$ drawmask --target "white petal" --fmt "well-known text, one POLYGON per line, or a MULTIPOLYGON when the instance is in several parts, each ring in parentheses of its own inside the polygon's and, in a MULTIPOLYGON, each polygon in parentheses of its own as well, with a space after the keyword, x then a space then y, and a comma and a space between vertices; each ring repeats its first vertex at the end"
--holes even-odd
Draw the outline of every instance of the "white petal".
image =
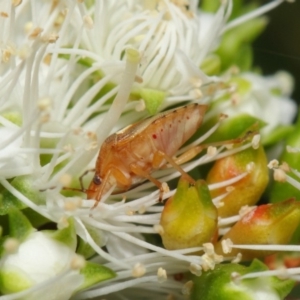
POLYGON ((28 277, 36 283, 42 282, 68 269, 69 267, 70 261, 74 254, 74 252, 69 248, 61 243, 55 241, 41 232, 35 232, 30 235, 28 239, 21 244, 17 253, 7 256, 3 261, 3 268, 7 270, 11 267, 16 267, 23 271, 28 277))

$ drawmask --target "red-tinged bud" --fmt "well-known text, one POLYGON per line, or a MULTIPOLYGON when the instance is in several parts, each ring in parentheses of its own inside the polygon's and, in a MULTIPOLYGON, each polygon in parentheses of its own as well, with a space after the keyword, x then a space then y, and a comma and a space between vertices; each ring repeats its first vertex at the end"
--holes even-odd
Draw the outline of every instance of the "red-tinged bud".
POLYGON ((300 267, 300 256, 299 252, 287 252, 285 253, 278 253, 267 256, 264 260, 264 262, 268 267, 269 269, 273 270, 281 268, 293 268, 300 267))
MULTIPOLYGON (((250 148, 235 154, 216 161, 209 173, 207 179, 207 184, 219 183, 233 178, 244 173, 248 173, 241 179, 232 185, 233 189, 222 201, 222 205, 218 207, 219 216, 224 217, 228 217, 237 214, 242 206, 249 205, 251 206, 257 203, 265 189, 268 183, 269 177, 268 172, 266 155, 262 146, 257 149, 250 148)), ((228 191, 228 187, 225 187, 210 191, 213 198, 224 194, 228 191)))
POLYGON ((161 235, 164 246, 168 249, 179 249, 195 247, 207 242, 211 242, 216 235, 217 225, 217 210, 213 204, 210 195, 207 184, 202 180, 198 180, 194 186, 190 186, 188 181, 183 176, 179 181, 176 193, 166 203, 161 216, 160 224, 163 229, 161 235))
MULTIPOLYGON (((229 239, 236 245, 283 245, 288 244, 292 238, 296 230, 300 223, 300 203, 294 199, 290 199, 285 201, 274 204, 270 204, 258 206, 248 213, 243 216, 223 237, 220 242, 216 246, 216 252, 223 255, 222 246, 222 241, 229 239)), ((270 250, 248 250, 233 248, 231 252, 225 255, 229 256, 233 256, 240 252, 245 260, 264 257, 273 253, 276 251, 276 247, 274 246, 274 251, 270 250)))

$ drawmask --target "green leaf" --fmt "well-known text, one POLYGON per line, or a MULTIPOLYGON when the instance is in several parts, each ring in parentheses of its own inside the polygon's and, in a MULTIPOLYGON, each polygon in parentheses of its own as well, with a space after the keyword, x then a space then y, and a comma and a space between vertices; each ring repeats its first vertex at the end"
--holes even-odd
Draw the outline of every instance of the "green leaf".
POLYGON ((30 208, 26 208, 22 210, 22 213, 29 219, 31 223, 34 228, 38 228, 50 222, 52 222, 51 221, 38 213, 30 208))
MULTIPOLYGON (((258 289, 261 284, 262 284, 269 287, 269 289, 275 291, 273 292, 277 293, 280 298, 281 299, 285 299, 286 296, 290 293, 293 288, 295 284, 295 281, 288 279, 279 279, 278 277, 274 276, 269 276, 271 277, 262 278, 261 280, 258 278, 244 279, 243 282, 248 286, 253 289, 258 286, 258 289)), ((269 270, 267 266, 263 263, 260 261, 256 259, 254 259, 251 264, 247 269, 247 273, 251 273, 263 271, 267 271, 269 270)))
POLYGON ((82 285, 80 286, 78 290, 81 290, 89 287, 96 284, 97 283, 116 277, 116 273, 112 270, 108 268, 101 265, 95 264, 97 263, 86 262, 86 264, 84 268, 80 270, 80 274, 84 275, 84 281, 82 285))
MULTIPOLYGON (((249 131, 253 131, 258 130, 264 127, 266 123, 259 119, 245 113, 242 113, 236 116, 231 117, 223 121, 219 127, 204 143, 213 142, 227 140, 236 138, 241 137, 249 131)), ((216 124, 217 118, 215 118, 206 123, 201 129, 202 134, 212 127, 215 122, 216 124)))
POLYGON ((13 123, 19 126, 23 125, 22 124, 22 116, 20 112, 18 111, 9 111, 5 112, 1 114, 2 116, 3 117, 13 123))
POLYGON ((235 59, 233 63, 234 64, 241 70, 239 71, 246 71, 250 69, 252 65, 253 61, 253 54, 252 47, 248 45, 242 45, 239 50, 236 54, 235 59))
POLYGON ((251 265, 247 268, 247 272, 245 273, 258 272, 263 271, 267 271, 268 269, 268 268, 265 264, 260 261, 256 259, 254 259, 251 263, 251 265))
POLYGON ((85 6, 88 8, 93 8, 95 5, 95 0, 86 0, 85 2, 85 6))
POLYGON ((216 52, 216 54, 220 56, 222 64, 222 70, 226 70, 233 65, 240 65, 243 69, 248 67, 252 60, 252 55, 251 51, 249 47, 255 38, 262 32, 268 22, 264 16, 259 18, 253 19, 234 28, 230 30, 224 34, 220 45, 216 52), (247 60, 247 62, 242 62, 243 58, 247 60))
POLYGON ((73 218, 68 218, 68 220, 69 226, 65 228, 58 230, 51 231, 47 232, 51 238, 52 238, 55 240, 64 244, 74 251, 75 251, 77 243, 77 239, 74 221, 73 218))
MULTIPOLYGON (((85 58, 80 58, 78 61, 78 63, 86 67, 90 68, 93 64, 95 61, 92 59, 88 57, 83 57, 85 58)), ((69 54, 59 54, 59 58, 61 59, 70 60, 70 56, 72 55, 69 54)), ((69 49, 73 47, 65 47, 65 49, 69 49)))
POLYGON ((212 270, 207 271, 200 276, 193 276, 192 279, 194 283, 191 293, 191 300, 213 300, 217 299, 228 300, 255 300, 260 293, 265 295, 269 294, 271 299, 278 297, 283 300, 290 292, 294 285, 294 281, 287 279, 280 279, 274 276, 268 277, 258 277, 239 280, 238 284, 235 284, 232 280, 232 273, 235 272, 243 275, 258 272, 262 272, 268 270, 268 269, 263 263, 258 260, 254 259, 249 267, 237 264, 228 264, 218 265, 212 270))
POLYGON ((214 300, 218 299, 227 300, 255 300, 251 297, 247 296, 244 291, 236 290, 230 286, 231 280, 231 276, 232 272, 237 272, 241 274, 245 272, 246 267, 241 265, 235 264, 227 264, 225 265, 218 265, 212 270, 208 271, 204 273, 199 277, 195 276, 191 277, 194 283, 191 293, 190 300, 214 300))
POLYGON ((1 258, 7 253, 5 248, 5 244, 6 240, 10 237, 8 236, 3 236, 5 237, 1 237, 0 240, 0 258, 1 258))
POLYGON ((0 289, 1 293, 6 294, 14 293, 22 291, 29 288, 33 285, 33 282, 25 275, 20 272, 20 270, 1 270, 0 273, 0 289))
POLYGON ((280 298, 281 299, 285 299, 285 298, 292 290, 295 285, 295 281, 291 280, 284 280, 280 279, 277 277, 274 276, 270 278, 272 283, 271 284, 274 290, 276 290, 280 298))
MULTIPOLYGON (((233 0, 232 9, 231 14, 229 20, 232 20, 251 11, 252 11, 258 7, 258 4, 253 2, 247 3, 243 0, 233 0)), ((222 1, 221 3, 219 0, 201 0, 200 3, 201 10, 211 13, 215 13, 221 5, 222 1)))
MULTIPOLYGON (((41 138, 40 141, 40 148, 45 149, 55 149, 59 140, 59 139, 54 138, 48 139, 50 138, 41 138)), ((40 160, 41 166, 43 166, 49 163, 51 160, 53 156, 52 154, 40 154, 40 160)))
MULTIPOLYGON (((236 91, 236 93, 242 96, 246 95, 253 90, 253 85, 250 81, 246 79, 241 77, 235 76, 236 77, 232 77, 228 82, 231 86, 232 85, 234 84, 236 91)), ((224 100, 226 101, 230 101, 230 96, 229 96, 224 100)))
MULTIPOLYGON (((269 192, 270 196, 270 201, 273 203, 285 200, 293 197, 300 201, 300 190, 287 182, 280 182, 274 181, 270 188, 269 192)), ((288 135, 287 135, 285 144, 295 148, 300 148, 300 137, 299 133, 300 127, 300 114, 299 114, 297 122, 292 132, 288 135)), ((280 157, 279 161, 288 163, 289 166, 293 168, 298 168, 300 164, 300 153, 296 153, 288 152, 285 147, 283 152, 280 157)), ((299 178, 294 174, 290 172, 289 175, 296 180, 299 181, 299 178)))
POLYGON ((11 210, 16 209, 22 210, 23 209, 27 207, 24 203, 17 199, 16 197, 6 190, 2 190, 1 194, 0 195, 0 215, 4 215, 8 214, 11 210))
POLYGON ((205 58, 200 67, 200 68, 205 74, 209 76, 216 75, 220 73, 221 65, 221 60, 219 56, 214 54, 212 54, 205 58))
MULTIPOLYGON (((86 228, 89 233, 94 241, 96 242, 98 246, 102 247, 105 246, 106 242, 107 239, 102 231, 91 226, 86 225, 86 228)), ((86 259, 89 258, 95 254, 95 250, 87 243, 82 239, 80 237, 78 241, 78 246, 76 252, 76 253, 80 254, 86 258, 86 259)))
POLYGON ((77 253, 81 255, 86 259, 90 258, 91 257, 95 254, 95 250, 87 243, 82 239, 80 237, 78 240, 78 246, 76 252, 77 253))
POLYGON ((15 238, 20 241, 24 241, 28 236, 31 233, 36 230, 32 227, 32 226, 30 222, 22 212, 17 209, 14 209, 10 211, 8 215, 9 219, 9 236, 15 238))
POLYGON ((213 13, 215 13, 216 12, 220 5, 220 1, 218 0, 202 0, 201 3, 201 9, 206 12, 213 13))
POLYGON ((265 146, 269 146, 281 141, 285 139, 288 135, 294 131, 294 126, 290 125, 279 125, 274 129, 269 134, 264 136, 262 140, 262 144, 265 146))
POLYGON ((163 91, 147 88, 142 88, 140 89, 136 89, 131 92, 131 96, 133 100, 136 100, 143 99, 145 103, 147 109, 150 115, 153 115, 157 113, 167 94, 163 91))
MULTIPOLYGON (((37 189, 33 187, 34 183, 33 177, 24 175, 25 176, 19 176, 15 178, 11 181, 11 185, 19 191, 25 196, 36 204, 43 204, 45 201, 45 195, 37 189)), ((0 198, 0 215, 4 215, 15 209, 23 209, 28 207, 23 203, 15 196, 5 189, 3 189, 0 198)))

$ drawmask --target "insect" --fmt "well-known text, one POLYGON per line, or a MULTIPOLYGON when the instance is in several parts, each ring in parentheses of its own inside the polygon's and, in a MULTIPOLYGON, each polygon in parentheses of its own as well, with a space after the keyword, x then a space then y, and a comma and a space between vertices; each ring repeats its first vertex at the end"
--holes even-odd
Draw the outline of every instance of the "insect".
POLYGON ((95 207, 105 193, 106 193, 115 185, 120 192, 125 191, 131 188, 135 184, 143 180, 147 179, 154 183, 160 190, 162 196, 163 190, 162 183, 150 175, 154 171, 163 168, 168 163, 184 175, 188 176, 176 162, 173 158, 177 151, 197 130, 201 126, 204 115, 208 107, 207 105, 191 104, 167 111, 128 126, 118 132, 111 135, 104 142, 100 150, 96 163, 94 176, 87 190, 85 190, 88 199, 94 199, 97 201, 94 206, 95 207))

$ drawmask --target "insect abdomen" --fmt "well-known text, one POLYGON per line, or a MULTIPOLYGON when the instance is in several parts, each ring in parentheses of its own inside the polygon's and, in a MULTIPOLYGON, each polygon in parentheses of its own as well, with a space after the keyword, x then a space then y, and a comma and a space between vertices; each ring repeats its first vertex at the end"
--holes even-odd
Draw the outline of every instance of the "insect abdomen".
POLYGON ((206 105, 193 104, 187 106, 176 109, 164 115, 159 119, 154 121, 151 125, 151 131, 149 130, 148 134, 150 135, 156 148, 161 151, 170 156, 173 156, 182 145, 195 133, 202 123, 204 115, 207 109, 206 105))

